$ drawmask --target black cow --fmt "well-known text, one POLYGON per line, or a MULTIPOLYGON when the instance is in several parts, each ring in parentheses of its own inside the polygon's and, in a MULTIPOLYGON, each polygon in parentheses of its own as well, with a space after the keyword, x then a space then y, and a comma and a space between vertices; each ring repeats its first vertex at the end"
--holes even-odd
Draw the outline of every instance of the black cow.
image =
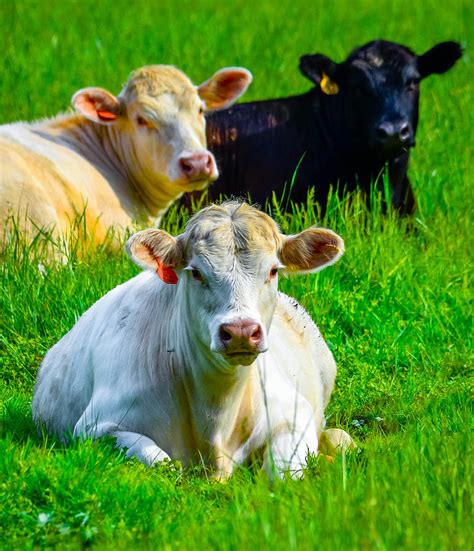
POLYGON ((350 191, 358 187, 368 192, 373 181, 382 182, 381 175, 387 165, 393 207, 404 213, 411 213, 415 207, 415 200, 407 174, 410 148, 414 146, 418 120, 419 84, 422 79, 434 73, 443 73, 449 70, 463 53, 457 42, 440 43, 419 57, 405 46, 378 39, 354 50, 344 62, 336 63, 323 54, 305 55, 300 59, 300 71, 317 85, 305 94, 279 99, 244 103, 212 114, 208 117, 207 130, 208 145, 217 158, 221 176, 209 191, 212 200, 222 194, 238 196, 250 194, 252 200, 264 204, 274 190, 279 198, 285 189, 287 198, 292 179, 291 201, 305 201, 309 187, 315 186, 315 198, 324 209, 330 185, 350 191))

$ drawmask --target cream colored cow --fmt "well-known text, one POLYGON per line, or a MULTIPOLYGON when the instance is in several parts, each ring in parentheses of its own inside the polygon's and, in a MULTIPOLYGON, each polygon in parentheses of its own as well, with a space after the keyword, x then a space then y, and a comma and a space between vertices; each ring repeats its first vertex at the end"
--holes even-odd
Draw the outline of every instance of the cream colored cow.
POLYGON ((214 157, 206 148, 204 110, 222 109, 234 102, 247 88, 252 76, 245 68, 223 68, 198 87, 193 86, 187 76, 173 66, 155 65, 141 68, 133 72, 118 97, 101 88, 85 88, 74 94, 72 101, 78 113, 59 115, 51 119, 27 123, 21 122, 0 126, 0 225, 4 227, 7 219, 12 216, 19 220, 22 229, 42 228, 53 231, 55 236, 67 234, 71 221, 84 212, 88 229, 96 242, 102 241, 109 227, 122 229, 136 223, 156 226, 170 205, 185 192, 203 189, 218 176, 214 157))
POLYGON ((308 452, 317 453, 321 442, 326 453, 353 445, 349 436, 339 429, 324 433, 324 413, 334 385, 337 364, 313 320, 296 301, 277 291, 278 273, 310 273, 335 263, 343 253, 343 240, 328 229, 312 228, 293 236, 284 236, 270 217, 246 204, 231 202, 205 209, 191 219, 184 233, 175 238, 158 228, 136 233, 128 242, 128 254, 146 271, 103 296, 47 354, 39 371, 33 402, 33 413, 35 420, 60 437, 71 434, 96 438, 106 434, 115 437, 118 445, 150 466, 168 457, 190 464, 205 462, 219 479, 229 477, 235 466, 262 452, 264 468, 301 477, 308 452))

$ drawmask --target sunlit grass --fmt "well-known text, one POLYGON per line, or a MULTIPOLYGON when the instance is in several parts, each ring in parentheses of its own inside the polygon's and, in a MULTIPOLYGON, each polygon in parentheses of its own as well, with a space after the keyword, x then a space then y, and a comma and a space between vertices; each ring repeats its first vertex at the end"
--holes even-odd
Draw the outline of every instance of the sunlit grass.
MULTIPOLYGON (((354 46, 379 36, 405 43, 421 53, 440 40, 459 39, 467 48, 465 56, 451 72, 422 83, 420 126, 409 170, 419 205, 414 217, 400 219, 384 207, 381 195, 373 194, 370 208, 357 194, 342 201, 332 197, 324 218, 311 200, 284 213, 285 196, 265 206, 287 234, 315 224, 335 229, 345 240, 346 252, 340 262, 317 275, 281 279, 280 289, 298 299, 318 323, 339 364, 337 384, 328 409, 328 425, 347 429, 359 443, 362 452, 331 464, 312 457, 305 480, 271 484, 256 470, 241 470, 225 485, 209 481, 201 468, 182 472, 175 463, 150 470, 118 453, 110 441, 76 443, 67 448, 36 432, 31 419, 30 403, 37 369, 46 351, 73 326, 79 316, 110 289, 139 272, 123 251, 106 245, 93 249, 78 238, 86 232, 80 220, 69 240, 57 243, 43 235, 28 240, 14 229, 8 237, 0 271, 0 547, 17 548, 57 544, 74 548, 86 544, 124 549, 139 547, 250 549, 467 549, 472 547, 472 452, 469 435, 472 412, 468 375, 472 365, 472 175, 473 70, 470 58, 472 5, 462 0, 453 5, 430 1, 373 2, 366 0, 323 2, 239 2, 229 5, 206 2, 62 2, 49 5, 23 0, 0 6, 5 43, 0 62, 0 117, 2 122, 48 116, 67 108, 72 92, 87 85, 100 85, 117 92, 131 70, 146 63, 171 62, 186 70, 197 84, 224 65, 245 65, 255 74, 248 100, 306 91, 310 85, 296 71, 300 54, 322 52, 341 60, 354 46)), ((189 214, 175 206, 166 215, 162 228, 176 235, 183 227, 189 214)))
MULTIPOLYGON (((70 329, 81 313, 111 288, 135 275, 139 269, 123 254, 105 246, 96 251, 82 250, 77 256, 38 265, 40 239, 29 244, 16 233, 8 244, 2 272, 1 391, 3 406, 1 417, 5 507, 2 513, 9 537, 30 538, 37 542, 92 541, 104 542, 119 535, 125 549, 136 537, 173 542, 185 547, 190 536, 200 543, 232 548, 262 540, 277 547, 312 548, 311 538, 337 546, 358 546, 381 540, 387 547, 407 544, 417 547, 433 541, 433 547, 467 542, 470 459, 467 427, 471 413, 466 379, 470 352, 468 263, 462 255, 448 264, 439 258, 456 247, 436 220, 399 219, 390 210, 383 215, 380 196, 372 201, 372 211, 357 194, 341 202, 333 196, 322 225, 333 228, 345 238, 347 252, 339 264, 316 275, 283 279, 279 287, 299 300, 319 324, 339 363, 338 385, 328 410, 328 424, 347 429, 361 445, 361 453, 332 465, 313 458, 305 481, 271 485, 262 476, 243 471, 224 488, 208 481, 202 470, 181 472, 177 466, 167 465, 153 471, 127 460, 108 443, 77 443, 67 449, 53 440, 37 436, 30 417, 30 399, 37 366, 47 349, 70 329), (420 533, 412 524, 415 509, 428 533, 420 533), (243 532, 235 527, 241 522, 247 527, 243 532)), ((293 214, 284 214, 274 202, 272 212, 284 231, 291 234, 318 222, 318 213, 310 199, 307 206, 293 206, 293 214)), ((176 235, 185 226, 186 213, 174 206, 163 227, 176 235)))

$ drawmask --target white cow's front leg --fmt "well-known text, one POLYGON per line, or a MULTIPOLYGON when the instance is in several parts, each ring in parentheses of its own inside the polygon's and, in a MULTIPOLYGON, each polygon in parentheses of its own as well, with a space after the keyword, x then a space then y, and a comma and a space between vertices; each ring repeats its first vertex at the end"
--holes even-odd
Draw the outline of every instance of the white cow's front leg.
POLYGON ((292 433, 287 433, 279 434, 273 437, 266 450, 264 456, 263 467, 270 477, 275 470, 281 478, 285 473, 289 473, 293 478, 301 478, 303 475, 303 470, 306 466, 306 460, 308 453, 318 454, 318 439, 314 431, 314 437, 309 438, 304 435, 292 433))
POLYGON ((141 434, 128 431, 116 431, 113 435, 116 439, 116 446, 122 448, 126 448, 126 457, 137 457, 138 460, 148 466, 152 466, 166 459, 170 459, 169 455, 155 444, 156 443, 151 439, 141 434))
POLYGON ((270 476, 275 472, 282 478, 287 472, 294 478, 301 478, 306 464, 306 460, 308 453, 318 454, 318 439, 315 425, 312 420, 303 431, 291 430, 282 431, 272 435, 265 452, 263 467, 270 476))
POLYGON ((102 422, 97 424, 92 427, 88 426, 86 431, 81 430, 80 421, 76 425, 74 432, 75 436, 85 435, 95 439, 104 436, 110 436, 116 439, 116 447, 126 449, 126 457, 135 457, 147 466, 152 466, 166 459, 170 459, 169 455, 159 447, 156 444, 152 439, 142 434, 125 430, 115 423, 102 422))
POLYGON ((318 454, 318 432, 317 427, 321 427, 324 421, 322 408, 313 408, 312 404, 294 387, 288 385, 287 379, 278 378, 277 373, 272 373, 271 379, 264 369, 260 375, 262 384, 263 404, 259 426, 264 427, 266 444, 263 467, 270 476, 276 472, 280 477, 288 472, 294 478, 302 478, 308 453, 318 454))

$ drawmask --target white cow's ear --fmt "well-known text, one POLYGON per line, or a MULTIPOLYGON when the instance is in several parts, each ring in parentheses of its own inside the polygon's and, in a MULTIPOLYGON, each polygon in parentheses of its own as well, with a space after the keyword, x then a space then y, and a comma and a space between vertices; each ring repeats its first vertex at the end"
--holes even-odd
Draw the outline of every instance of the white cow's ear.
POLYGON ((72 98, 72 103, 75 108, 87 118, 94 122, 106 125, 114 123, 118 118, 122 111, 122 105, 119 99, 105 89, 92 87, 82 89, 75 93, 72 98))
POLYGON ((130 237, 125 246, 127 252, 134 262, 145 270, 150 270, 155 271, 160 278, 166 283, 172 284, 178 282, 177 274, 174 269, 181 265, 183 261, 183 254, 180 242, 175 238, 163 230, 153 229, 148 229, 139 232, 130 237))
POLYGON ((296 235, 285 237, 283 243, 280 253, 280 259, 287 273, 307 273, 316 272, 336 262, 344 254, 344 243, 341 237, 329 229, 317 228, 310 228, 296 235))
POLYGON ((247 69, 236 67, 234 68, 225 68, 218 71, 209 79, 197 87, 198 94, 205 103, 208 110, 216 110, 225 108, 231 105, 245 92, 252 81, 252 75, 247 69))

